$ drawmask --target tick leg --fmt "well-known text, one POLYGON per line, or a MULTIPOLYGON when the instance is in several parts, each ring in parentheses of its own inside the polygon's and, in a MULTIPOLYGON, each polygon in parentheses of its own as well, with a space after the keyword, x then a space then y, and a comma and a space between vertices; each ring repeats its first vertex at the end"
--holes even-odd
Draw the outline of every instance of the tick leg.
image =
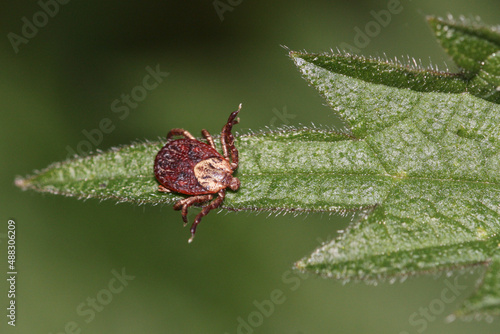
POLYGON ((206 195, 202 195, 194 196, 182 199, 177 202, 174 206, 174 210, 182 210, 181 215, 182 213, 182 218, 184 223, 184 227, 188 222, 187 217, 188 212, 188 208, 193 205, 199 203, 210 201, 210 200, 214 197, 210 194, 206 195))
POLYGON ((194 139, 196 138, 187 131, 183 129, 177 128, 173 128, 167 135, 167 139, 169 139, 173 136, 182 136, 189 139, 194 139))
POLYGON ((158 191, 163 192, 171 192, 169 189, 160 184, 158 187, 158 191))
POLYGON ((205 138, 209 145, 211 145, 215 150, 216 148, 213 138, 207 130, 203 129, 202 132, 203 137, 205 138))
POLYGON ((230 114, 228 121, 222 130, 221 135, 221 141, 224 157, 229 161, 229 154, 231 154, 231 167, 233 171, 238 167, 239 158, 238 156, 238 152, 234 145, 234 137, 232 133, 232 126, 238 123, 239 120, 236 117, 242 108, 242 104, 240 104, 237 110, 230 114))
POLYGON ((190 230, 191 234, 191 238, 187 241, 190 243, 193 241, 195 234, 197 226, 200 222, 202 218, 203 217, 207 215, 210 211, 220 206, 222 203, 225 197, 225 189, 223 189, 218 192, 218 197, 209 204, 203 207, 201 212, 197 215, 192 225, 190 230))

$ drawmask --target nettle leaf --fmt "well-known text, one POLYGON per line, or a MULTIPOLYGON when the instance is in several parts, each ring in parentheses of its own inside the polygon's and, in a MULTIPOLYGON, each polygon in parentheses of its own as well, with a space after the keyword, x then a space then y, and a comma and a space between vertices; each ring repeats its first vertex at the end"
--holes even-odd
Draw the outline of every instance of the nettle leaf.
MULTIPOLYGON (((280 130, 238 136, 235 142, 240 154, 240 166, 235 175, 241 180, 241 188, 236 192, 228 191, 223 207, 236 211, 241 210, 277 210, 342 212, 362 209, 382 200, 392 181, 385 177, 380 178, 384 170, 366 143, 352 140, 350 136, 329 130, 313 128, 289 128, 280 130)), ((32 176, 17 179, 16 184, 21 188, 81 198, 114 199, 120 202, 132 202, 138 204, 147 204, 173 203, 184 197, 174 193, 158 193, 158 185, 153 172, 154 158, 165 142, 146 142, 118 148, 91 156, 78 158, 60 163, 56 163, 32 176)))
POLYGON ((482 63, 491 55, 499 50, 500 46, 500 32, 499 27, 490 27, 483 24, 462 18, 458 21, 451 17, 446 20, 441 18, 433 17, 429 17, 428 21, 438 40, 445 50, 452 58, 455 63, 459 66, 472 74, 477 74, 481 69, 482 63))
POLYGON ((454 20, 451 16, 447 21, 440 18, 430 17, 428 21, 438 40, 457 65, 464 69, 462 74, 464 77, 471 80, 468 84, 468 91, 472 94, 486 99, 493 102, 500 103, 500 52, 500 27, 492 27, 486 26, 477 21, 473 21, 462 18, 458 21, 454 20))
MULTIPOLYGON (((360 212, 358 218, 336 239, 326 244, 296 264, 296 268, 343 280, 375 280, 484 265, 488 268, 477 293, 465 302, 458 314, 500 313, 500 206, 500 37, 498 29, 473 22, 429 18, 430 25, 451 57, 464 70, 459 73, 448 73, 411 64, 343 54, 315 54, 290 51, 290 56, 310 85, 316 88, 347 125, 345 130, 337 131, 321 128, 290 128, 236 136, 236 145, 240 153, 240 166, 236 174, 241 179, 241 188, 236 192, 228 191, 224 207, 231 210, 258 210, 324 212, 360 212)), ((175 203, 182 195, 157 192, 158 184, 153 173, 154 157, 165 141, 134 144, 55 164, 26 178, 17 178, 16 183, 20 188, 84 198, 112 199, 139 204, 175 203)))
POLYGON ((383 167, 384 171, 377 176, 378 180, 392 181, 389 185, 375 191, 384 193, 382 201, 371 202, 373 209, 365 213, 338 238, 326 244, 296 264, 297 268, 344 280, 371 280, 470 267, 482 264, 489 265, 482 285, 477 294, 469 299, 458 314, 462 315, 485 312, 500 313, 500 267, 498 263, 500 243, 500 171, 500 108, 499 104, 500 40, 498 29, 471 23, 430 18, 429 21, 440 41, 455 61, 465 70, 461 73, 454 74, 378 59, 367 58, 345 54, 314 54, 302 52, 290 52, 290 56, 308 82, 319 92, 346 123, 353 141, 366 144, 371 150, 367 153, 383 167))

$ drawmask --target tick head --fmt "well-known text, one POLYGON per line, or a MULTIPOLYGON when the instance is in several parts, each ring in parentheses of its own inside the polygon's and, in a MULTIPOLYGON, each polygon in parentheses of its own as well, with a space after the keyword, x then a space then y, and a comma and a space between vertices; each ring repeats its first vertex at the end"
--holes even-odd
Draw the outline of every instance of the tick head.
POLYGON ((238 178, 234 177, 233 177, 230 182, 229 187, 231 190, 235 191, 239 189, 240 187, 240 180, 238 178))

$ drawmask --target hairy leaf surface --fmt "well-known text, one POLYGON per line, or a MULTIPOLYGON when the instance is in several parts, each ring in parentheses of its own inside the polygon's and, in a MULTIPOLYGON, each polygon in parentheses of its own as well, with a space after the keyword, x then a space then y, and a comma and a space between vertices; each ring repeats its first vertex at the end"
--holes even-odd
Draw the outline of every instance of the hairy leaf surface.
POLYGON ((497 261, 500 238, 497 234, 500 230, 500 108, 498 104, 500 37, 497 29, 469 23, 430 18, 429 21, 439 40, 453 59, 463 68, 463 72, 454 74, 378 59, 365 58, 342 53, 318 54, 291 52, 290 56, 306 79, 326 100, 345 122, 351 136, 357 141, 366 143, 387 174, 394 180, 383 199, 371 210, 354 223, 337 239, 324 245, 311 255, 297 263, 298 268, 330 277, 346 280, 372 280, 387 277, 398 277, 492 263, 477 294, 465 303, 460 314, 475 312, 500 312, 499 274, 497 261))

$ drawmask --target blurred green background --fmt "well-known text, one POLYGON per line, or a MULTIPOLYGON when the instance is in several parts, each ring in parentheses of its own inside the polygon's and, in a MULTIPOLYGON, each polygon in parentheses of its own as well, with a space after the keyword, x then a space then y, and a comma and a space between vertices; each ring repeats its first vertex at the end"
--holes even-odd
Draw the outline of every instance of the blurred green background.
MULTIPOLYGON (((243 102, 239 132, 281 125, 316 124, 339 126, 339 120, 313 89, 309 88, 287 56, 282 44, 293 50, 326 51, 343 43, 353 44, 357 31, 375 19, 370 12, 385 10, 390 1, 218 1, 230 8, 219 16, 212 1, 69 1, 44 23, 40 2, 6 0, 1 3, 0 95, 1 213, 0 243, 2 268, 6 276, 6 235, 8 218, 17 222, 17 327, 9 327, 3 310, 0 333, 275 333, 298 334, 329 333, 499 333, 500 320, 446 322, 447 317, 473 290, 482 270, 459 274, 410 278, 404 284, 384 282, 376 286, 300 276, 291 270, 293 262, 312 252, 322 242, 335 237, 349 223, 349 217, 316 214, 280 216, 250 213, 212 213, 201 223, 195 243, 188 245, 189 230, 182 227, 181 216, 170 207, 136 206, 24 192, 14 186, 14 176, 27 174, 68 157, 68 147, 76 151, 87 140, 82 131, 97 129, 102 118, 110 118, 115 128, 91 148, 105 150, 116 145, 163 136, 173 127, 183 127, 197 134, 202 127, 217 134, 230 112, 243 102), (113 112, 112 103, 141 84, 149 66, 171 73, 126 115, 113 112), (7 34, 22 35, 23 17, 32 23, 34 14, 41 27, 14 50, 7 34), (442 291, 456 279, 463 287, 452 302, 442 302, 442 291), (122 290, 112 271, 123 272, 131 276, 122 290), (281 292, 278 305, 267 302, 281 292), (97 299, 93 312, 89 303, 97 299)), ((423 63, 454 66, 437 44, 425 22, 426 14, 480 16, 486 23, 500 24, 498 0, 461 1, 401 0, 402 9, 361 51, 363 55, 412 56, 423 59, 423 63)), ((0 282, 2 306, 8 304, 6 280, 0 282)))

